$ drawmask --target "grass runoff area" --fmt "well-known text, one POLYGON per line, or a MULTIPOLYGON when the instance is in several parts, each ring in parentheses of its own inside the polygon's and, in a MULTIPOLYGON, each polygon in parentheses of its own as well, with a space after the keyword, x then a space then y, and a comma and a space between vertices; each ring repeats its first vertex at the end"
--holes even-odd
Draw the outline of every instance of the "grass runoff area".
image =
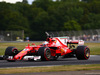
MULTIPOLYGON (((31 46, 32 42, 18 42, 20 43, 16 42, 18 43, 0 43, 0 55, 4 55, 4 53, 7 47, 9 46, 13 46, 17 48, 18 50, 22 50, 26 47, 24 46, 28 46, 29 43, 31 46)), ((84 44, 90 48, 91 55, 100 55, 100 43, 86 43, 84 44)), ((41 42, 34 42, 36 45, 43 43, 41 42)))
POLYGON ((5 68, 7 69, 3 68, 0 68, 0 74, 10 74, 23 73, 29 73, 42 72, 53 72, 66 71, 75 71, 88 70, 100 70, 100 64, 94 64, 92 65, 70 65, 56 66, 42 67, 31 67, 17 68, 5 68))
MULTIPOLYGON (((42 67, 31 67, 17 68, 0 68, 0 74, 8 74, 23 73, 27 73, 42 72, 51 72, 66 71, 74 71, 89 70, 100 70, 100 64, 95 64, 91 65, 70 65, 56 66, 42 67)), ((25 45, 26 47, 29 43, 30 45, 33 43, 29 42, 22 42, 18 43, 0 43, 0 55, 4 55, 5 49, 9 46, 13 46, 17 48, 19 49, 17 50, 21 50, 25 48, 25 45)), ((91 52, 91 55, 100 55, 100 43, 85 43, 85 45, 89 47, 91 52)), ((42 42, 39 43, 35 42, 36 45, 40 44, 42 42)))

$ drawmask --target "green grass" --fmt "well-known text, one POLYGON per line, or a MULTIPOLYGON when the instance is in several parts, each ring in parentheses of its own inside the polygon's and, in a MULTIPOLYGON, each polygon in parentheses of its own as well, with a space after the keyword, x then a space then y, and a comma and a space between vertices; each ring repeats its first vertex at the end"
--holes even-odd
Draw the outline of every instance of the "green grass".
POLYGON ((90 49, 90 54, 93 55, 100 55, 100 43, 86 43, 85 45, 89 47, 90 49))
POLYGON ((100 70, 100 64, 94 64, 92 65, 68 65, 60 66, 56 66, 42 67, 33 67, 29 68, 29 67, 24 68, 26 67, 22 68, 0 68, 0 74, 9 74, 22 73, 28 73, 41 72, 52 72, 65 71, 75 71, 88 70, 100 70))
MULTIPOLYGON (((0 43, 0 55, 4 55, 5 49, 9 46, 13 46, 17 48, 19 50, 21 50, 25 48, 25 45, 26 47, 29 43, 31 45, 33 43, 29 42, 24 42, 26 43, 21 42, 19 43, 0 43)), ((91 52, 91 55, 100 55, 100 43, 85 43, 85 45, 89 47, 91 52)), ((37 45, 41 43, 33 42, 37 45)))

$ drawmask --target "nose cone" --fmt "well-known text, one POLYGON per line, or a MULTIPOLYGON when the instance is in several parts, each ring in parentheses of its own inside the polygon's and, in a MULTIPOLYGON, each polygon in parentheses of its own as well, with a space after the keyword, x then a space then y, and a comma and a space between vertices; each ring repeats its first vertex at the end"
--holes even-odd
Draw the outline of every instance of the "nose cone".
POLYGON ((22 60, 23 56, 25 56, 27 53, 27 51, 22 51, 16 55, 15 56, 14 58, 17 60, 22 60))
POLYGON ((20 55, 16 55, 14 58, 14 59, 19 60, 21 60, 22 59, 20 55))

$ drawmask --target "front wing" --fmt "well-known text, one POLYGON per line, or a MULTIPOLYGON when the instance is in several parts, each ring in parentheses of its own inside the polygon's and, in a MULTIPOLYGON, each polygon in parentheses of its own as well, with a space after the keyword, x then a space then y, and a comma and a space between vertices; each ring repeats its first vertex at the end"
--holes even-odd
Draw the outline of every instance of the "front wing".
MULTIPOLYGON (((41 56, 24 56, 22 60, 34 60, 34 61, 41 60, 41 56)), ((14 57, 13 56, 8 56, 6 59, 6 60, 17 60, 17 59, 14 59, 14 57)), ((19 60, 19 59, 18 60, 19 60)))

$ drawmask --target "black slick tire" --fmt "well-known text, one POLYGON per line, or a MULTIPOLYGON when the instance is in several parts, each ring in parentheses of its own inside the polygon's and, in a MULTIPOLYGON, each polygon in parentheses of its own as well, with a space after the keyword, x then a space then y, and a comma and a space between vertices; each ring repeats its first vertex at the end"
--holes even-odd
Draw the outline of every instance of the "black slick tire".
POLYGON ((41 60, 44 61, 49 61, 51 57, 51 52, 49 48, 47 47, 40 47, 38 51, 38 55, 41 56, 41 60))
POLYGON ((76 56, 78 60, 85 60, 89 59, 90 55, 90 49, 86 46, 78 46, 76 50, 76 56))
MULTIPOLYGON (((4 54, 5 59, 8 58, 8 56, 13 56, 14 57, 17 53, 18 55, 18 51, 17 48, 10 46, 11 47, 7 47, 5 51, 5 56, 4 54)), ((14 60, 9 60, 7 59, 7 61, 12 62, 16 61, 14 60)))

